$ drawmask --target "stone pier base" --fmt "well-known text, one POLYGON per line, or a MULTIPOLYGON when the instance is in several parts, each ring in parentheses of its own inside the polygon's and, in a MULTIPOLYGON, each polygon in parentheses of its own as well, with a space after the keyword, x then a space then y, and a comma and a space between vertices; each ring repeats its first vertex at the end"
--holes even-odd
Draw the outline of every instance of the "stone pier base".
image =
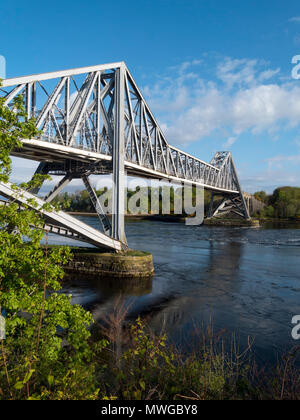
POLYGON ((73 248, 72 251, 73 256, 71 260, 64 268, 65 272, 68 274, 86 274, 96 276, 100 278, 134 278, 152 276, 154 273, 153 258, 151 254, 146 252, 129 250, 129 251, 118 253, 105 253, 101 252, 96 249, 86 248, 73 248))

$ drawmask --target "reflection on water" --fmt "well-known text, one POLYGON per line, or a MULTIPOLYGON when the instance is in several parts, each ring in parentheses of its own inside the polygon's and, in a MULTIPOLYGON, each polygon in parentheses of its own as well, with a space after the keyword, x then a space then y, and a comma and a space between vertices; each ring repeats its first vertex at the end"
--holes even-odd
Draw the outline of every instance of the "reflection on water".
POLYGON ((91 276, 80 274, 81 275, 68 274, 64 280, 64 284, 67 289, 71 287, 75 288, 86 287, 91 288, 97 293, 101 296, 106 299, 122 296, 142 296, 151 293, 152 289, 152 277, 140 278, 123 279, 119 278, 113 279, 114 278, 109 278, 104 281, 97 278, 97 276, 91 276))
MULTIPOLYGON (((257 354, 260 360, 275 360, 277 353, 289 349, 297 343, 291 339, 291 320, 293 316, 300 313, 300 281, 299 268, 300 246, 300 230, 292 229, 266 229, 207 227, 190 227, 180 224, 145 221, 129 221, 126 226, 129 243, 132 248, 148 251, 154 255, 155 275, 153 279, 133 280, 100 280, 88 278, 72 278, 65 282, 65 291, 72 293, 74 302, 82 304, 92 312, 96 320, 113 310, 116 301, 121 293, 125 302, 129 304, 128 318, 132 319, 139 315, 146 316, 153 330, 157 332, 165 330, 170 338, 184 347, 196 341, 193 331, 196 325, 208 324, 211 316, 216 330, 226 329, 229 333, 238 332, 242 347, 247 345, 248 336, 255 337, 257 354)), ((96 218, 82 218, 90 224, 96 226, 98 222, 96 218)))

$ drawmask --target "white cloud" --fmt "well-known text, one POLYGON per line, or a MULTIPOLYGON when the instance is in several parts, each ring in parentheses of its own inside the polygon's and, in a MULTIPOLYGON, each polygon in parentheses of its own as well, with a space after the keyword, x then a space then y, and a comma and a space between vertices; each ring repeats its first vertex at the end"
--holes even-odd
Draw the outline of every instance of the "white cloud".
POLYGON ((266 161, 268 164, 269 168, 278 167, 276 168, 281 168, 286 164, 298 165, 300 162, 300 154, 296 154, 296 155, 287 156, 281 155, 279 155, 266 159, 266 161))
POLYGON ((271 79, 272 78, 280 72, 280 68, 276 68, 278 69, 272 70, 271 69, 261 72, 258 78, 258 81, 262 81, 271 79))
POLYGON ((300 16, 295 16, 297 17, 293 17, 289 19, 289 22, 300 23, 300 16))
POLYGON ((280 72, 279 68, 275 69, 271 69, 261 70, 265 65, 264 61, 253 59, 252 60, 246 59, 234 59, 227 57, 217 66, 217 77, 224 83, 227 88, 232 88, 235 86, 240 87, 245 86, 249 87, 250 86, 256 85, 261 82, 270 79, 280 72))
POLYGON ((299 124, 300 112, 300 104, 299 100, 300 90, 300 86, 281 86, 274 84, 262 85, 240 91, 232 97, 231 106, 229 110, 228 117, 230 120, 234 131, 238 133, 249 130, 256 132, 260 132, 264 130, 270 131, 279 123, 284 123, 289 126, 295 126, 299 124))
POLYGON ((244 191, 251 193, 261 190, 271 193, 280 186, 299 186, 300 182, 300 172, 294 172, 292 173, 286 170, 278 169, 268 169, 261 172, 254 176, 248 177, 241 175, 240 178, 244 191))
POLYGON ((202 60, 195 60, 197 59, 190 61, 186 61, 176 66, 172 66, 168 69, 172 70, 176 70, 179 74, 183 74, 187 69, 191 67, 200 65, 202 62, 202 60))
POLYGON ((227 132, 231 138, 246 132, 257 133, 266 132, 274 134, 280 130, 298 126, 300 121, 300 84, 287 82, 271 81, 270 79, 279 74, 279 69, 266 68, 266 64, 257 60, 249 60, 243 59, 235 60, 227 58, 216 66, 217 79, 213 76, 208 80, 203 79, 200 74, 195 72, 191 63, 183 65, 190 72, 178 72, 182 67, 173 68, 173 72, 166 77, 160 77, 158 81, 152 88, 148 86, 144 89, 145 95, 154 114, 159 115, 162 122, 162 127, 170 143, 184 144, 200 140, 204 137, 214 134, 227 132))
POLYGON ((224 148, 227 149, 231 148, 232 145, 237 141, 237 137, 229 137, 228 139, 223 145, 224 148))
POLYGON ((258 63, 258 60, 236 59, 232 59, 227 57, 223 62, 218 65, 217 70, 217 76, 227 87, 232 88, 235 84, 240 86, 244 84, 251 85, 255 80, 256 71, 255 69, 258 63))

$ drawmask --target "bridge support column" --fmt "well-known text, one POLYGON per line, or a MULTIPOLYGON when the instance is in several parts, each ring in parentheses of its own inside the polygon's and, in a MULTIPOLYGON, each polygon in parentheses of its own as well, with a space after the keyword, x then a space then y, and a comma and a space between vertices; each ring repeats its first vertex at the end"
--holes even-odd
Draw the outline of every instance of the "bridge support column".
POLYGON ((237 172, 237 171, 234 163, 232 159, 232 166, 234 174, 238 187, 238 189, 240 193, 241 206, 246 220, 250 220, 251 218, 249 210, 249 207, 247 206, 243 191, 241 187, 241 186, 237 172))
POLYGON ((230 194, 222 196, 221 200, 216 201, 216 204, 214 201, 215 194, 212 192, 211 200, 208 213, 208 219, 227 214, 232 213, 238 216, 247 220, 250 220, 251 218, 249 214, 249 210, 245 200, 242 191, 240 194, 234 195, 230 194))
POLYGON ((124 94, 125 88, 125 72, 124 65, 121 65, 119 69, 116 70, 115 75, 114 104, 115 103, 114 127, 113 150, 113 189, 112 212, 112 234, 113 238, 118 240, 127 245, 127 241, 125 233, 125 199, 124 195, 125 185, 125 167, 124 163, 125 147, 125 139, 124 124, 125 114, 124 110, 125 104, 125 98, 124 94))
POLYGON ((249 208, 244 196, 234 162, 230 152, 217 152, 211 162, 214 165, 219 168, 216 185, 221 187, 221 188, 234 190, 231 192, 211 192, 211 199, 208 214, 208 218, 212 218, 220 215, 224 215, 229 213, 233 213, 247 220, 251 220, 249 208), (222 196, 221 200, 215 201, 215 196, 222 196))
POLYGON ((97 213, 102 226, 105 234, 109 236, 111 236, 112 232, 111 231, 111 225, 108 218, 105 213, 102 207, 99 199, 91 184, 87 175, 82 175, 82 179, 87 190, 89 194, 90 198, 95 210, 97 213))
POLYGON ((211 196, 211 197, 208 213, 208 218, 212 218, 213 216, 214 210, 213 212, 214 208, 214 194, 212 191, 211 196))

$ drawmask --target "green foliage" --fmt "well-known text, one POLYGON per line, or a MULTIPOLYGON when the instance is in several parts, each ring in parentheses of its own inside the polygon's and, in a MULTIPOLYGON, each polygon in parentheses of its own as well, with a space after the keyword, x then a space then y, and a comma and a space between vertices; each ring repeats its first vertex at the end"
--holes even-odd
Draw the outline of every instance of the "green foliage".
POLYGON ((168 370, 171 375, 174 370, 173 365, 174 355, 165 351, 166 341, 166 336, 158 337, 150 337, 145 331, 145 326, 139 317, 136 322, 131 327, 131 331, 132 345, 127 351, 123 353, 121 363, 122 367, 118 373, 118 378, 120 382, 122 395, 123 399, 146 399, 152 389, 157 383, 157 379, 161 377, 162 371, 168 370))
POLYGON ((275 370, 258 371, 254 359, 251 354, 251 344, 249 339, 249 347, 240 353, 239 349, 238 340, 233 337, 230 346, 231 350, 229 353, 224 350, 226 346, 219 334, 214 335, 212 326, 208 327, 206 332, 198 331, 201 344, 198 350, 187 354, 183 354, 169 343, 165 335, 156 336, 148 329, 146 323, 139 318, 120 333, 120 327, 123 323, 124 313, 120 318, 120 309, 116 308, 117 314, 115 318, 110 317, 111 322, 111 330, 104 330, 106 335, 110 337, 110 345, 100 354, 102 367, 105 359, 105 368, 101 373, 99 377, 101 388, 106 390, 107 399, 134 400, 216 400, 299 399, 300 383, 299 369, 296 348, 286 357, 279 360, 275 370))
POLYGON ((268 206, 261 211, 261 215, 263 215, 263 217, 270 218, 274 218, 275 216, 275 211, 274 207, 270 205, 271 206, 268 206))
POLYGON ((300 188, 290 187, 283 187, 275 190, 271 198, 270 202, 275 209, 275 216, 281 218, 291 218, 300 216, 300 188))
MULTIPOLYGON (((71 296, 66 296, 60 292, 63 273, 61 266, 68 261, 70 252, 66 247, 50 248, 41 246, 43 221, 31 207, 37 205, 31 199, 30 206, 25 205, 21 208, 13 201, 8 205, 0 206, 0 306, 6 310, 6 340, 1 340, 0 359, 0 399, 95 399, 98 394, 94 376, 94 366, 91 362, 93 349, 89 344, 90 333, 88 328, 92 322, 92 315, 79 306, 71 304, 71 296)), ((8 182, 11 169, 10 152, 16 147, 21 147, 20 138, 33 138, 38 134, 34 120, 27 120, 22 98, 18 97, 15 101, 12 109, 4 106, 2 98, 0 102, 0 181, 8 182)), ((21 188, 27 190, 41 183, 43 177, 37 176, 29 183, 22 183, 21 188)), ((16 196, 22 193, 18 186, 14 186, 16 196)))
MULTIPOLYGON (((32 138, 37 134, 37 130, 35 126, 34 120, 26 121, 26 114, 23 105, 23 101, 22 97, 15 97, 13 104, 13 111, 4 105, 5 98, 0 98, 0 181, 8 181, 11 170, 11 163, 10 154, 11 150, 17 147, 21 147, 20 139, 25 138, 32 138)), ((1 79, 0 84, 1 86, 1 79)))
POLYGON ((241 355, 227 355, 221 350, 215 353, 216 347, 212 342, 207 347, 203 345, 202 349, 189 356, 183 356, 167 342, 166 335, 156 336, 146 329, 145 323, 139 317, 130 327, 126 337, 126 344, 123 352, 119 357, 118 363, 114 363, 114 357, 107 365, 108 374, 101 378, 102 383, 101 387, 106 389, 106 394, 119 399, 132 400, 140 400, 157 399, 161 400, 188 399, 227 399, 256 397, 255 391, 251 387, 248 363, 241 364, 241 355))
POLYGON ((267 196, 265 192, 263 191, 253 194, 258 200, 262 201, 268 205, 259 212, 259 216, 263 218, 279 218, 277 219, 286 218, 300 218, 300 188, 294 187, 280 187, 275 190, 271 196, 267 196))
POLYGON ((259 191, 254 194, 254 197, 258 200, 266 204, 268 203, 268 196, 266 192, 264 191, 259 191))

